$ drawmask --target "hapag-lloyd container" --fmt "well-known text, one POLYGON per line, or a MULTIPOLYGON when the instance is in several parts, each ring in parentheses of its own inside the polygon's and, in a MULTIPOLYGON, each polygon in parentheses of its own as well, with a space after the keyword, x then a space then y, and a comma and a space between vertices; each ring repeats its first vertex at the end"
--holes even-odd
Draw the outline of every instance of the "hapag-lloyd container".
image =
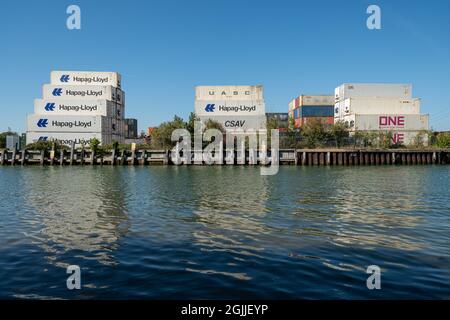
POLYGON ((265 105, 263 100, 226 100, 214 101, 196 100, 195 103, 195 111, 196 115, 201 116, 214 116, 218 115, 222 116, 235 115, 265 115, 265 105))
POLYGON ((99 116, 50 116, 35 114, 28 115, 27 124, 28 131, 33 132, 89 132, 109 134, 113 133, 113 119, 111 118, 99 116))
POLYGON ((408 99, 412 99, 412 88, 411 84, 390 84, 378 83, 380 84, 372 83, 344 83, 335 89, 335 100, 336 102, 344 100, 349 98, 364 97, 380 97, 387 98, 408 99))
POLYGON ((80 86, 64 85, 52 85, 44 84, 43 87, 43 98, 47 100, 48 99, 65 99, 63 100, 72 99, 82 99, 91 100, 104 99, 117 102, 118 103, 123 104, 124 100, 123 96, 123 92, 119 89, 111 86, 102 86, 84 85, 80 86))
MULTIPOLYGON (((65 133, 57 132, 27 132, 27 144, 36 142, 41 141, 56 141, 61 143, 65 145, 71 146, 72 142, 75 142, 75 147, 80 147, 82 144, 89 145, 89 142, 94 138, 98 139, 102 145, 108 144, 112 143, 113 137, 111 134, 93 133, 71 133, 63 132, 65 133)), ((122 141, 117 141, 120 143, 122 141)))
POLYGON ((50 75, 51 83, 53 85, 101 85, 105 86, 109 85, 117 88, 121 88, 121 77, 119 73, 115 72, 101 72, 79 71, 52 71, 50 75))
POLYGON ((356 114, 420 114, 420 99, 410 99, 376 98, 356 97, 358 98, 349 98, 344 100, 343 107, 343 115, 356 114))
POLYGON ((383 114, 377 115, 357 114, 355 115, 350 115, 343 117, 343 121, 349 124, 351 130, 381 131, 390 130, 414 131, 429 130, 429 116, 426 114, 422 115, 400 114, 383 114))
POLYGON ((209 116, 199 116, 201 121, 206 121, 209 119, 219 122, 225 130, 234 130, 239 129, 248 130, 252 129, 257 130, 262 129, 266 129, 266 115, 258 115, 256 116, 213 116, 215 117, 209 116))
POLYGON ((230 100, 263 100, 263 86, 259 85, 255 86, 250 86, 244 85, 246 86, 195 86, 195 100, 217 101, 230 100))
POLYGON ((107 100, 71 100, 49 99, 46 100, 42 99, 35 99, 34 104, 34 110, 35 114, 48 115, 62 115, 93 116, 102 116, 123 119, 123 106, 115 102, 107 100))

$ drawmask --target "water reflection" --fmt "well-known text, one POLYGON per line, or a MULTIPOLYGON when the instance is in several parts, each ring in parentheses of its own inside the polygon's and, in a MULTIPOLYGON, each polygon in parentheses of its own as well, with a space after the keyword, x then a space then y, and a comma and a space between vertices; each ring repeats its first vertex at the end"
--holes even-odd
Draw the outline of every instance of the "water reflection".
POLYGON ((116 263, 111 253, 117 249, 117 241, 128 233, 129 224, 125 204, 126 186, 120 172, 109 168, 31 168, 23 170, 21 178, 28 182, 24 185, 23 196, 27 206, 32 210, 32 214, 22 216, 24 221, 32 226, 23 234, 48 253, 47 259, 63 267, 67 264, 59 261, 58 256, 70 250, 78 250, 91 253, 91 258, 81 253, 78 258, 93 259, 105 265, 112 265, 116 263))

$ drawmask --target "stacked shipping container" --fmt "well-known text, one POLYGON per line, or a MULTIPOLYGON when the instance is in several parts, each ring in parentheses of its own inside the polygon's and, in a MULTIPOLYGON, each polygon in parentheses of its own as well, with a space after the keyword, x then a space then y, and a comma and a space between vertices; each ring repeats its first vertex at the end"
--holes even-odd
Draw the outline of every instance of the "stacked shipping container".
POLYGON ((294 120, 294 125, 296 129, 307 123, 313 120, 318 120, 324 123, 329 124, 333 124, 334 120, 333 116, 334 112, 334 97, 331 95, 302 95, 292 100, 289 104, 289 114, 294 120))
POLYGON ((202 122, 211 119, 220 123, 225 130, 233 130, 240 129, 247 130, 252 129, 257 130, 266 128, 265 105, 263 95, 263 86, 197 86, 195 96, 195 112, 202 122))
POLYGON ((27 143, 56 140, 64 144, 70 145, 73 141, 77 147, 88 142, 93 138, 97 138, 102 144, 109 144, 115 141, 123 144, 125 137, 125 125, 124 121, 125 109, 124 93, 121 89, 121 77, 118 73, 112 72, 57 71, 51 71, 51 84, 43 84, 43 98, 34 100, 34 114, 29 115, 27 121, 27 143))
POLYGON ((344 121, 349 125, 351 132, 362 131, 370 131, 374 132, 389 131, 393 133, 393 143, 402 143, 406 145, 411 143, 414 138, 424 130, 429 130, 429 124, 428 115, 420 115, 420 99, 412 98, 412 86, 408 84, 343 84, 335 89, 335 99, 334 118, 335 122, 344 121))

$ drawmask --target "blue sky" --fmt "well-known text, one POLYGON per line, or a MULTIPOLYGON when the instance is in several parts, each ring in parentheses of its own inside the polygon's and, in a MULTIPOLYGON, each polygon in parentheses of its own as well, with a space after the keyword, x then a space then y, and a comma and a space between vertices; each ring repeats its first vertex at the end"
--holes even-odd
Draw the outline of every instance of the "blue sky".
POLYGON ((345 82, 388 82, 413 83, 413 96, 422 98, 422 113, 430 113, 432 128, 450 131, 450 1, 365 1, 361 0, 321 1, 201 0, 179 1, 116 1, 108 0, 82 1, 46 0, 40 1, 2 0, 0 5, 1 73, 0 131, 10 128, 21 132, 26 130, 26 114, 33 112, 33 99, 41 96, 41 84, 48 83, 50 70, 83 70, 116 71, 122 73, 122 85, 126 95, 126 115, 138 118, 140 130, 172 118, 176 114, 186 118, 194 107, 194 85, 244 84, 264 84, 267 111, 286 111, 288 102, 299 94, 332 93, 336 86, 345 82), (366 10, 369 4, 378 4, 382 11, 382 30, 366 29, 366 10), (68 30, 66 26, 66 9, 72 3, 81 7, 82 30, 68 30))

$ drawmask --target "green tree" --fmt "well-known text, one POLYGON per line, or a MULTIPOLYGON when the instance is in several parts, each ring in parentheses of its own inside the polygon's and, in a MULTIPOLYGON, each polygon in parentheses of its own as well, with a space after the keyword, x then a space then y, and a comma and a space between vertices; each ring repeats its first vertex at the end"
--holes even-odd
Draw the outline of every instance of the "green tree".
POLYGON ((314 119, 307 122, 302 128, 302 135, 305 139, 307 147, 312 148, 323 146, 328 139, 330 135, 324 123, 318 119, 314 119))
POLYGON ((450 148, 450 132, 444 132, 446 133, 441 133, 437 135, 436 144, 437 147, 442 148, 450 148))
POLYGON ((346 138, 348 138, 349 134, 348 130, 349 128, 348 124, 343 121, 339 121, 330 126, 330 133, 333 138, 334 138, 337 149, 344 145, 345 139, 346 138))

